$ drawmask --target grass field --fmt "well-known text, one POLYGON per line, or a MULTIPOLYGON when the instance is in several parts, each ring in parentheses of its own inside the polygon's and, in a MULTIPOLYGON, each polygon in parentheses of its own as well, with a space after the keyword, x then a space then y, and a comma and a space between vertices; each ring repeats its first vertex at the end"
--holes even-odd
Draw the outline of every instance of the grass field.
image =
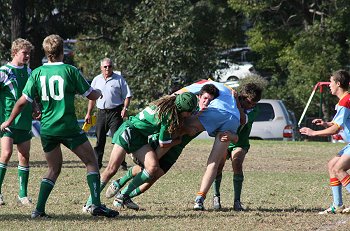
MULTIPOLYGON (((54 217, 49 220, 31 220, 30 215, 32 208, 21 207, 16 204, 17 188, 17 159, 15 155, 12 157, 2 189, 7 205, 0 207, 0 230, 320 230, 349 230, 350 224, 350 215, 331 215, 323 216, 316 214, 321 210, 326 209, 332 201, 326 167, 327 162, 336 152, 342 148, 343 144, 307 142, 252 141, 252 146, 245 162, 245 179, 242 200, 248 211, 243 212, 233 212, 232 172, 228 161, 223 176, 221 198, 223 210, 218 212, 213 211, 211 203, 212 189, 208 195, 205 203, 206 211, 192 211, 193 202, 206 166, 206 162, 213 140, 194 140, 185 150, 173 169, 146 193, 133 200, 141 206, 141 211, 134 211, 122 209, 118 218, 110 219, 98 217, 92 217, 81 212, 82 207, 88 195, 84 165, 71 152, 64 148, 64 163, 62 172, 51 195, 47 204, 47 213, 54 217)), ((29 194, 36 203, 40 180, 46 170, 46 164, 41 149, 40 140, 35 138, 32 143, 31 172, 29 190, 29 194)), ((350 205, 350 196, 344 189, 344 200, 346 205, 350 205)), ((112 145, 107 145, 105 160, 106 165, 112 145)), ((103 190, 102 199, 108 206, 112 206, 112 200, 105 199, 103 190)), ((124 172, 117 172, 117 177, 121 176, 124 172)), ((128 165, 132 164, 131 160, 127 158, 128 165)))

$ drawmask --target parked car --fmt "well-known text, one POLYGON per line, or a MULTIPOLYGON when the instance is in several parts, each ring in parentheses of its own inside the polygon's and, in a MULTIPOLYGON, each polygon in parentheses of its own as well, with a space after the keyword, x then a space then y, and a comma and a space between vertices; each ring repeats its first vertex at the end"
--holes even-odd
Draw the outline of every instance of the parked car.
POLYGON ((250 136, 251 139, 258 139, 281 140, 288 140, 290 141, 295 140, 296 132, 296 122, 295 117, 293 120, 293 113, 288 111, 282 100, 266 99, 261 99, 257 105, 259 112, 258 116, 253 124, 250 136))
POLYGON ((235 81, 239 80, 256 73, 254 68, 252 64, 247 62, 241 63, 242 64, 235 63, 225 60, 220 60, 218 67, 218 68, 213 74, 213 78, 216 80, 220 82, 235 81))

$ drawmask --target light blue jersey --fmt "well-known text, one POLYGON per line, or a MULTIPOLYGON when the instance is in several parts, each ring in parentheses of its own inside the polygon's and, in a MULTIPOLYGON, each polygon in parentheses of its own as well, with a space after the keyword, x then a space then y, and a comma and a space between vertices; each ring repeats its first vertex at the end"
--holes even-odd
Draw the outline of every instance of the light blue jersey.
POLYGON ((183 88, 182 91, 188 91, 193 93, 198 94, 203 86, 207 84, 212 84, 219 89, 219 96, 210 102, 208 106, 198 117, 201 123, 210 136, 215 136, 217 132, 229 131, 232 133, 236 133, 238 128, 240 124, 240 113, 237 107, 236 100, 234 96, 231 88, 222 83, 215 82, 210 80, 203 80, 196 83, 190 85, 183 88))
MULTIPOLYGON (((338 104, 336 106, 336 114, 333 119, 332 122, 338 126, 342 130, 341 134, 343 138, 346 142, 350 142, 350 94, 346 94, 343 98, 339 100, 338 104)), ((345 155, 350 155, 350 144, 349 144, 343 148, 338 154, 340 155, 347 154, 345 155)))

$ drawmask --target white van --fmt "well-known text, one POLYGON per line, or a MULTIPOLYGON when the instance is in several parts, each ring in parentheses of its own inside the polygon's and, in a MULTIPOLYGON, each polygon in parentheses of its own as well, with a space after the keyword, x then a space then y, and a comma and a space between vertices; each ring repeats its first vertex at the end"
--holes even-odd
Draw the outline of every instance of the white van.
POLYGON ((296 121, 292 113, 288 111, 284 104, 282 100, 268 99, 263 99, 258 102, 257 106, 259 110, 259 113, 254 123, 253 124, 250 136, 251 139, 258 139, 281 140, 295 140, 296 121))

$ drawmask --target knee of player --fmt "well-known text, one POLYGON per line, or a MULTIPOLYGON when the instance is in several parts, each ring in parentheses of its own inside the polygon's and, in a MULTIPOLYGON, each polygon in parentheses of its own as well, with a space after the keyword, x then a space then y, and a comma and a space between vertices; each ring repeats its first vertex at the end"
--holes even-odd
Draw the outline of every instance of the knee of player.
POLYGON ((157 165, 151 165, 146 167, 145 165, 146 172, 147 171, 151 178, 153 178, 157 176, 157 173, 159 169, 159 166, 157 165))
POLYGON ((336 166, 334 166, 331 171, 332 171, 332 172, 339 180, 339 176, 340 177, 342 172, 344 172, 344 170, 336 166))
POLYGON ((142 171, 143 168, 141 166, 137 165, 136 165, 132 167, 132 175, 135 176, 142 171))
POLYGON ((212 162, 207 164, 207 169, 206 167, 207 171, 217 172, 215 173, 217 173, 219 169, 219 166, 220 164, 216 162, 212 162))
POLYGON ((12 152, 2 152, 1 155, 0 162, 4 164, 8 164, 8 162, 9 162, 12 155, 12 152))

